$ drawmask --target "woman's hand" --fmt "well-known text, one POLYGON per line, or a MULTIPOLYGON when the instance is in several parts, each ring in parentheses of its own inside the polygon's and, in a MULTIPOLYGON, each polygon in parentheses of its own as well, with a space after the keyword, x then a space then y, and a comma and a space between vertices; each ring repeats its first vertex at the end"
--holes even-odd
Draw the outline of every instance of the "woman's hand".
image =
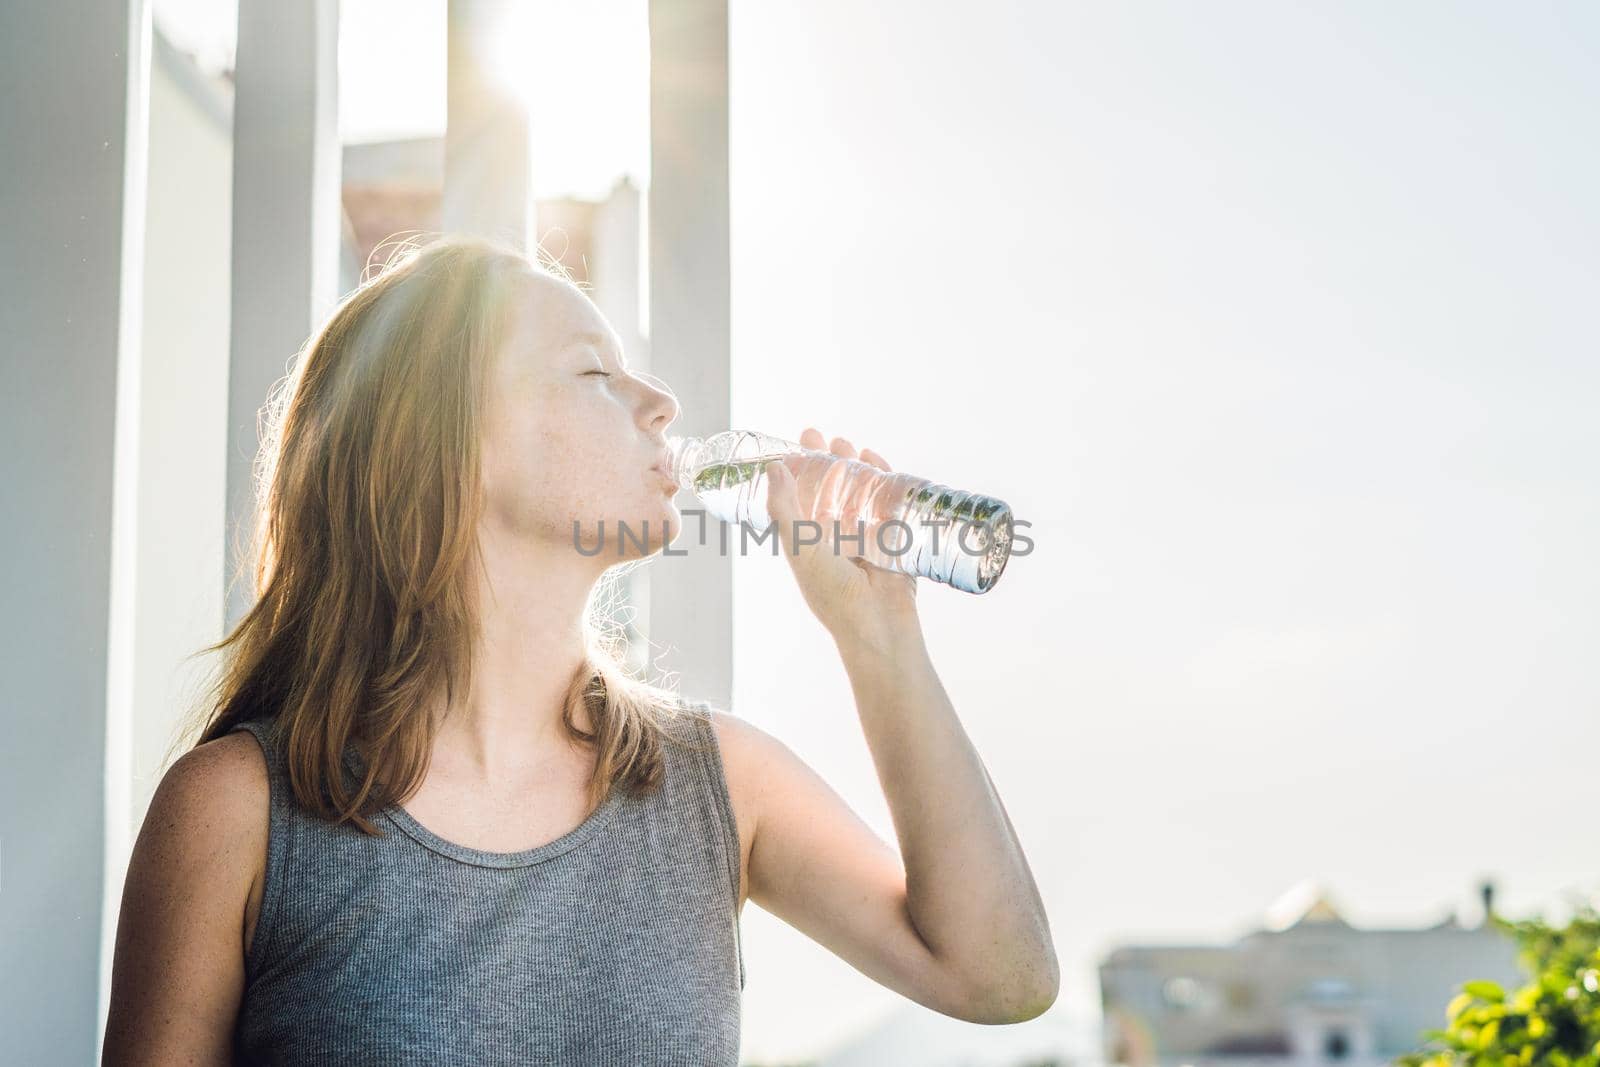
MULTIPOLYGON (((797 456, 800 481, 787 463, 776 460, 766 464, 767 509, 775 524, 779 543, 791 566, 809 607, 837 641, 871 641, 885 644, 903 627, 919 625, 915 609, 916 579, 845 554, 834 545, 832 522, 837 519, 844 535, 854 535, 859 521, 865 524, 870 539, 873 520, 888 516, 867 516, 848 512, 836 515, 814 513, 819 468, 797 456), (799 521, 812 519, 822 527, 820 543, 799 544, 795 535, 799 521)), ((865 462, 886 471, 892 470, 882 456, 867 448, 858 453, 850 441, 836 436, 829 444, 818 429, 807 427, 798 442, 807 448, 865 462)))

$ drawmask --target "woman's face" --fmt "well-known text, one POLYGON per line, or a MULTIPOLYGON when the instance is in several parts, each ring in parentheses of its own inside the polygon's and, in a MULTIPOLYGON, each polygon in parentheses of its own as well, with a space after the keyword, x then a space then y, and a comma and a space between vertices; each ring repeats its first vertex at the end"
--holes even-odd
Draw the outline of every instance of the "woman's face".
POLYGON ((629 371, 617 335, 587 296, 569 282, 541 274, 521 284, 504 346, 489 370, 482 446, 487 525, 515 541, 535 540, 603 569, 623 560, 655 553, 675 539, 682 522, 673 502, 677 487, 655 467, 666 459, 665 433, 680 411, 672 394, 647 375, 629 371), (619 537, 619 522, 627 525, 633 537, 619 537))

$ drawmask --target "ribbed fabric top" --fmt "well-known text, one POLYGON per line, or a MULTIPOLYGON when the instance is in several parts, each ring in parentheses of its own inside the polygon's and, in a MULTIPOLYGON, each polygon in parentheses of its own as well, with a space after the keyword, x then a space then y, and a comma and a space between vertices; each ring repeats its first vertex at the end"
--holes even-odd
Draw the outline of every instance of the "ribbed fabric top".
MULTIPOLYGON (((299 807, 290 788, 278 729, 268 721, 237 724, 257 738, 267 758, 271 795, 268 854, 259 919, 245 958, 245 987, 235 1032, 235 1060, 242 1064, 551 1065, 737 1065, 744 970, 737 908, 739 845, 720 752, 703 703, 688 706, 672 730, 701 751, 665 743, 666 776, 659 793, 636 798, 617 791, 579 826, 545 845, 508 854, 454 844, 432 833, 396 803, 372 818, 385 835, 373 837, 348 824, 335 826, 299 807)), ((352 773, 361 766, 353 748, 346 755, 352 773)))

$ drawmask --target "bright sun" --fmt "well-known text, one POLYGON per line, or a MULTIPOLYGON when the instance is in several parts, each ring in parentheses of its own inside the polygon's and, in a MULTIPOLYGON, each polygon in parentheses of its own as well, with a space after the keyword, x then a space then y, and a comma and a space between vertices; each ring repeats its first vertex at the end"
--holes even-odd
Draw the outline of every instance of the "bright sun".
POLYGON ((586 4, 542 3, 507 4, 502 20, 489 34, 485 60, 491 75, 513 89, 528 106, 534 196, 603 196, 618 176, 631 173, 641 187, 649 181, 649 57, 648 12, 646 0, 605 0, 586 4))

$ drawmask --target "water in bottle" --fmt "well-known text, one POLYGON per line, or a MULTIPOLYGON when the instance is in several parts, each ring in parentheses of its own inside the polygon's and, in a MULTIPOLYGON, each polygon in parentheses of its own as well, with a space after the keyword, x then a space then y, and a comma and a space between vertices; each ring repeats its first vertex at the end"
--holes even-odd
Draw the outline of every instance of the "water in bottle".
POLYGON ((951 488, 911 474, 885 471, 866 462, 807 448, 786 439, 748 431, 727 430, 708 437, 668 437, 675 479, 701 502, 709 513, 728 523, 746 524, 763 535, 773 524, 766 508, 766 463, 781 459, 795 476, 803 518, 817 522, 821 535, 819 549, 854 556, 886 569, 939 581, 969 593, 982 593, 993 587, 1003 572, 1011 550, 1013 523, 1010 507, 998 499, 951 488))

